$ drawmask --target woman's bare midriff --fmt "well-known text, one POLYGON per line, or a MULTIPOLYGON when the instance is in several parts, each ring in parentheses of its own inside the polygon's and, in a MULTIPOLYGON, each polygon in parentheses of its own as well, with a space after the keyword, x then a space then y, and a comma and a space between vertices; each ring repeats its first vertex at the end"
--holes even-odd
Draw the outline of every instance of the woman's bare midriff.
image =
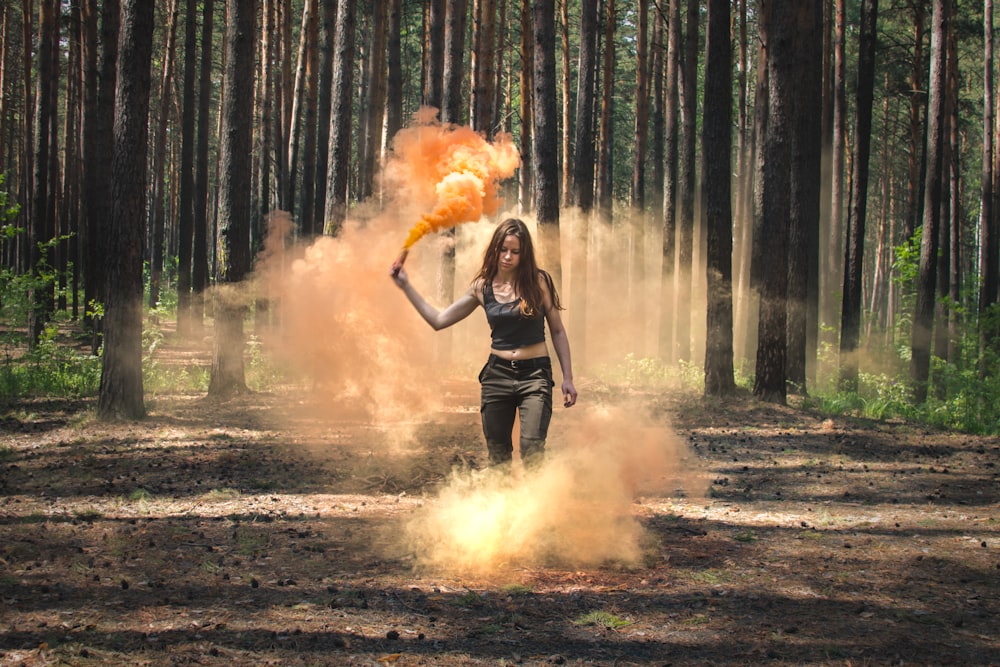
POLYGON ((499 350, 491 348, 490 353, 498 357, 507 360, 518 360, 549 356, 549 353, 545 341, 512 350, 499 350))

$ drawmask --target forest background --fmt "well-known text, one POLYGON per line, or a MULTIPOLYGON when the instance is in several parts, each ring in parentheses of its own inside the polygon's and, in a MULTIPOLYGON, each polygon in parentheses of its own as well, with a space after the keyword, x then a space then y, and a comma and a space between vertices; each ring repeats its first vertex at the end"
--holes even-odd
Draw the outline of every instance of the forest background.
MULTIPOLYGON (((401 130, 424 127, 447 134, 468 126, 488 143, 508 135, 521 153, 516 178, 502 181, 503 212, 527 217, 536 226, 542 252, 565 294, 578 367, 595 371, 613 364, 635 380, 692 375, 708 394, 728 394, 745 385, 763 400, 785 403, 790 393, 827 410, 917 418, 977 432, 996 432, 1000 413, 996 381, 998 160, 992 1, 933 0, 788 2, 444 1, 280 0, 23 0, 2 4, 0 152, 4 177, 3 304, 8 346, 30 343, 26 356, 8 354, 3 375, 8 399, 44 392, 42 360, 81 376, 67 391, 95 394, 103 417, 142 417, 158 320, 176 316, 178 337, 200 336, 207 319, 215 321, 213 364, 203 389, 220 396, 245 389, 246 325, 258 336, 282 316, 264 297, 219 289, 249 283, 272 223, 291 221, 280 237, 283 249, 344 237, 357 226, 379 229, 379 214, 398 205, 383 176, 401 130), (86 331, 93 355, 66 359, 49 344, 65 321, 86 331), (621 327, 594 331, 610 315, 621 327)), ((463 254, 479 252, 475 234, 447 229, 422 265, 444 303, 464 281, 463 254)))

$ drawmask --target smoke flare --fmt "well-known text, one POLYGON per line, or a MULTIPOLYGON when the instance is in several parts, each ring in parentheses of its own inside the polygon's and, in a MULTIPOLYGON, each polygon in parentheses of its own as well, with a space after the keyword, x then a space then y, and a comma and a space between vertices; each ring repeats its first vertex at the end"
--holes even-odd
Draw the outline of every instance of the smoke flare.
POLYGON ((423 108, 415 116, 415 123, 397 133, 393 140, 393 150, 384 171, 386 185, 406 199, 408 203, 422 212, 406 238, 403 247, 407 251, 426 234, 442 231, 461 223, 478 221, 482 216, 496 214, 500 204, 499 183, 512 176, 520 164, 520 155, 509 134, 499 133, 492 143, 469 127, 440 123, 435 118, 435 109, 423 108))

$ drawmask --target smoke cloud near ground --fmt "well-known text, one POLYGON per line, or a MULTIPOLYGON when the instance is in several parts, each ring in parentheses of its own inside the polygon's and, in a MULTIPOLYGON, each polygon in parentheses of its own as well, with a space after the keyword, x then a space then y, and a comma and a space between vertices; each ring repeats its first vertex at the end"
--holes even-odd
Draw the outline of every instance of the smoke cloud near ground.
POLYGON ((640 566, 650 545, 645 544, 643 527, 633 512, 633 502, 641 495, 703 494, 706 485, 687 459, 685 444, 660 420, 652 419, 637 407, 623 404, 568 410, 560 420, 543 464, 533 470, 457 472, 438 496, 408 525, 408 544, 422 569, 481 576, 513 567, 543 566, 590 567, 608 564, 640 566))
MULTIPOLYGON (((546 460, 541 469, 498 475, 490 471, 457 471, 406 527, 403 547, 413 553, 420 567, 484 573, 513 564, 557 563, 584 566, 612 561, 636 565, 643 557, 643 531, 631 508, 639 494, 671 495, 681 487, 687 495, 701 495, 706 485, 689 460, 685 446, 661 416, 654 418, 628 400, 611 400, 612 392, 591 391, 612 383, 600 375, 603 369, 628 357, 655 356, 660 296, 657 258, 649 238, 639 243, 606 225, 594 224, 581 235, 580 218, 568 211, 562 235, 561 289, 581 402, 572 409, 555 408, 546 460), (585 288, 571 268, 582 238, 589 249, 585 288), (573 308, 584 308, 587 319, 572 320, 573 308)), ((356 207, 336 235, 297 242, 288 214, 272 214, 269 237, 254 277, 254 294, 269 303, 270 331, 262 341, 273 359, 307 381, 303 408, 323 422, 359 421, 398 435, 392 442, 419 449, 416 425, 452 409, 475 409, 475 389, 456 395, 448 387, 457 378, 470 387, 489 350, 489 329, 480 311, 445 332, 432 332, 388 276, 393 259, 428 218, 424 213, 441 211, 441 199, 460 190, 436 187, 449 177, 439 166, 431 168, 433 150, 454 151, 448 129, 422 119, 394 142, 400 150, 390 158, 378 207, 356 207)), ((405 267, 412 283, 433 305, 447 306, 443 293, 456 295, 467 289, 496 223, 511 214, 500 209, 497 180, 508 176, 508 163, 494 171, 479 167, 477 202, 491 218, 460 220, 453 236, 420 229, 405 267), (442 286, 442 254, 449 248, 455 252, 455 282, 442 286)), ((502 145, 496 159, 509 160, 508 144, 502 145)), ((476 145, 477 160, 495 149, 476 145)), ((458 142, 481 142, 464 134, 451 137, 458 142)), ((455 168, 470 173, 467 154, 455 168)), ((467 449, 486 452, 482 440, 467 449)), ((554 358, 557 392, 561 375, 554 358)))

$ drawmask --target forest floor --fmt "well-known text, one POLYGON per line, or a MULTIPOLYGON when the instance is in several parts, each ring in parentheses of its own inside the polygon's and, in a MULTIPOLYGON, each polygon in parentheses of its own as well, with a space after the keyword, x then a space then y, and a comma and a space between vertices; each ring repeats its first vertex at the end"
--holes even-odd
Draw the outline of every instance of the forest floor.
MULTIPOLYGON (((354 417, 307 416, 301 392, 289 389, 214 401, 194 395, 156 396, 140 423, 105 424, 95 420, 92 401, 39 401, 10 406, 0 415, 0 665, 579 665, 1000 665, 1000 440, 932 430, 910 424, 823 418, 802 410, 760 403, 746 396, 719 403, 688 394, 632 396, 680 447, 670 452, 705 488, 635 493, 612 523, 624 528, 619 559, 615 533, 604 535, 594 557, 490 546, 500 558, 477 562, 421 559, 419 548, 400 540, 449 496, 457 468, 474 469, 484 460, 475 384, 454 381, 449 410, 409 425, 403 444, 386 429, 354 417)), ((483 531, 496 514, 476 512, 475 477, 463 501, 483 531)), ((508 487, 523 496, 529 474, 515 470, 508 487)), ((531 511, 557 515, 569 506, 564 499, 531 511)), ((594 397, 583 393, 577 414, 593 410, 594 397)), ((570 493, 577 501, 595 487, 588 481, 570 493)))

